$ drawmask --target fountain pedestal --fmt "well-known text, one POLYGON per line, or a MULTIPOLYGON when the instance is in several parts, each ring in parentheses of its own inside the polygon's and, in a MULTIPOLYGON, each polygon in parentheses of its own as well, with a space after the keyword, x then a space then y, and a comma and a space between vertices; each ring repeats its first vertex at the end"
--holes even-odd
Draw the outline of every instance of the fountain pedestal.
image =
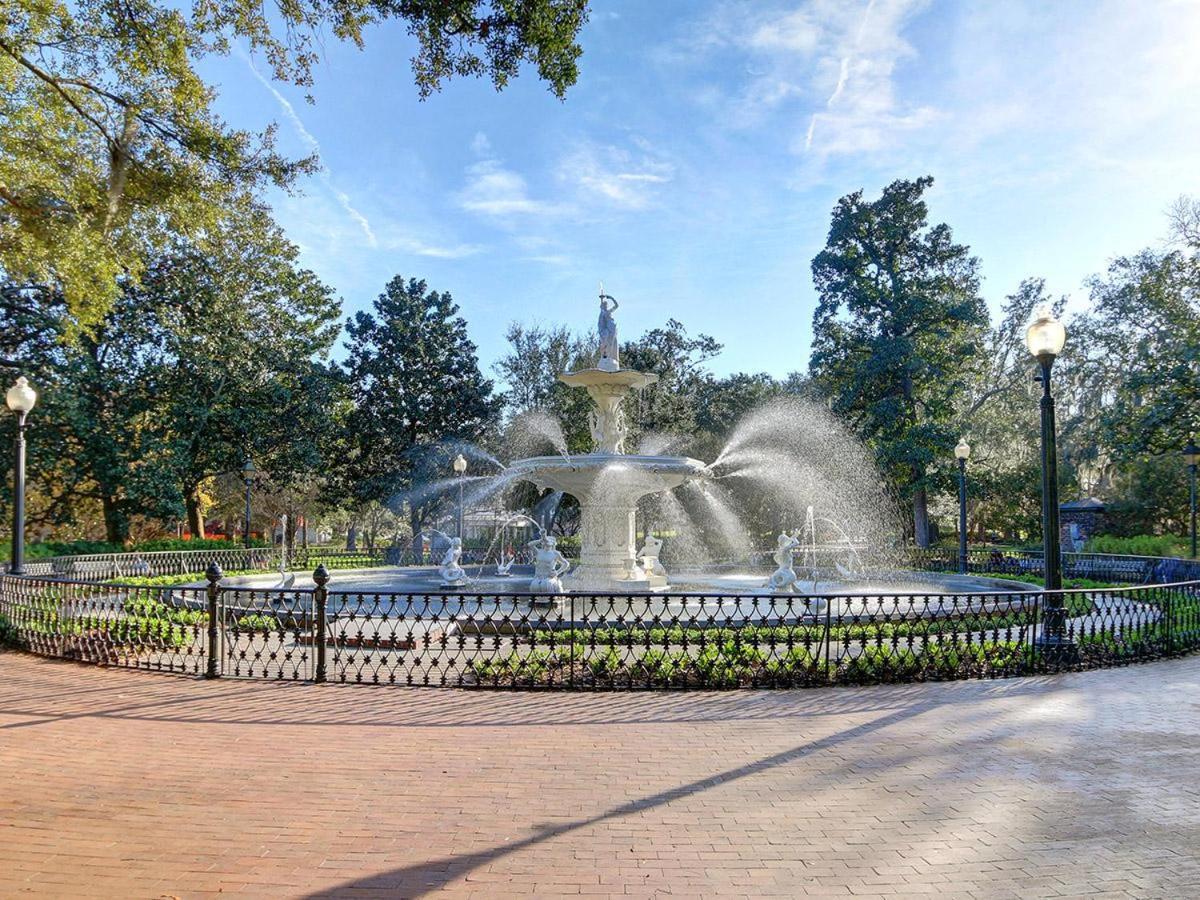
POLYGON ((607 453, 594 453, 571 457, 541 457, 522 460, 512 466, 523 478, 543 489, 559 490, 577 498, 581 508, 581 552, 579 561, 562 580, 565 588, 577 591, 615 591, 666 588, 666 578, 650 578, 637 560, 635 521, 637 502, 641 497, 672 489, 691 479, 703 476, 706 468, 701 461, 685 457, 648 456, 607 453))

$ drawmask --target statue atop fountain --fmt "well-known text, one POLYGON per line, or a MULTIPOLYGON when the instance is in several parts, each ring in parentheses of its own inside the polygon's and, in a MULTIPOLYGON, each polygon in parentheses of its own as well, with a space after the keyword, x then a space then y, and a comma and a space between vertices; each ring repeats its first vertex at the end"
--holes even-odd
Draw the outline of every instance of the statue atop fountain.
POLYGON ((442 587, 461 587, 467 583, 467 574, 460 564, 462 553, 462 540, 459 536, 451 539, 438 571, 442 579, 442 587))
POLYGON ((550 535, 544 535, 528 544, 534 552, 534 575, 529 587, 530 593, 563 594, 564 590, 561 578, 570 568, 571 564, 556 547, 556 539, 550 535))
POLYGON ((600 310, 598 324, 600 359, 596 368, 606 372, 616 372, 620 370, 619 357, 619 346, 615 320, 612 314, 619 306, 615 298, 605 293, 601 281, 599 294, 600 302, 600 310))

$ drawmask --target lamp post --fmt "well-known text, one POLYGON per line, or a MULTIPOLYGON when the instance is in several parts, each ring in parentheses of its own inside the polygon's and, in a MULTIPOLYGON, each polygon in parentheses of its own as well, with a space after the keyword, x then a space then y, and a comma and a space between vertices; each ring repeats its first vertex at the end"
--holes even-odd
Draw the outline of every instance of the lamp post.
POLYGON ((25 485, 25 432, 27 415, 35 406, 38 394, 29 384, 26 378, 21 376, 7 392, 6 401, 8 408, 18 416, 14 450, 13 525, 10 574, 24 575, 25 485))
POLYGON ((463 518, 464 502, 463 498, 464 478, 468 465, 465 457, 460 452, 455 458, 452 463, 453 469, 458 479, 458 504, 457 527, 457 536, 461 539, 463 536, 463 518))
POLYGON ((1043 306, 1036 311, 1026 333, 1026 346, 1040 366, 1042 393, 1040 404, 1041 415, 1042 487, 1045 599, 1045 612, 1042 633, 1037 640, 1039 645, 1053 650, 1068 649, 1070 644, 1066 634, 1066 612, 1063 606, 1060 545, 1055 410, 1051 387, 1051 375, 1053 364, 1065 344, 1067 330, 1048 307, 1043 306))
POLYGON ((1191 557, 1194 559, 1198 558, 1197 549, 1197 467, 1200 462, 1200 447, 1197 447, 1195 440, 1195 432, 1189 435, 1188 443, 1183 449, 1183 458, 1189 470, 1190 480, 1190 519, 1191 557))
POLYGON ((254 477, 257 471, 251 458, 247 457, 243 466, 242 471, 245 488, 245 512, 243 544, 245 548, 249 549, 251 541, 251 524, 252 520, 251 493, 254 477))
POLYGON ((967 532, 967 500, 966 477, 966 465, 970 455, 971 447, 963 437, 954 448, 954 453, 958 463, 959 475, 959 572, 965 575, 968 571, 967 532))

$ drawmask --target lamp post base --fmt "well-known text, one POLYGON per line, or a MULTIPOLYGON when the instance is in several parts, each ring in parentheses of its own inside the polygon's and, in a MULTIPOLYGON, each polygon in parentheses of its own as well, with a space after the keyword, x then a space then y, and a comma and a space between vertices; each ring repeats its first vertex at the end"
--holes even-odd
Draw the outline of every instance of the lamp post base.
POLYGON ((1046 662, 1055 668, 1072 666, 1078 664, 1081 660, 1078 644, 1064 635, 1042 634, 1035 638, 1033 645, 1038 655, 1046 662))

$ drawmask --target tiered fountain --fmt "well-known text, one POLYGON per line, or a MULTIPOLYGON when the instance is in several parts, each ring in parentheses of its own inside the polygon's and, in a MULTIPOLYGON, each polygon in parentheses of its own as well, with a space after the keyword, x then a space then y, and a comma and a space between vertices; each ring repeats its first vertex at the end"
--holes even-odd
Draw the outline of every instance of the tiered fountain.
POLYGON ((601 357, 596 367, 558 376, 568 385, 585 389, 596 405, 588 419, 594 446, 592 453, 575 456, 545 456, 518 460, 508 470, 541 489, 553 489, 575 497, 581 508, 581 552, 579 562, 562 581, 565 589, 614 592, 667 588, 667 578, 656 556, 645 555, 639 562, 636 544, 635 513, 640 498, 672 489, 707 474, 706 464, 689 457, 626 454, 625 445, 628 429, 623 403, 632 393, 656 382, 658 375, 620 368, 614 311, 618 303, 602 290, 599 329, 601 357))

